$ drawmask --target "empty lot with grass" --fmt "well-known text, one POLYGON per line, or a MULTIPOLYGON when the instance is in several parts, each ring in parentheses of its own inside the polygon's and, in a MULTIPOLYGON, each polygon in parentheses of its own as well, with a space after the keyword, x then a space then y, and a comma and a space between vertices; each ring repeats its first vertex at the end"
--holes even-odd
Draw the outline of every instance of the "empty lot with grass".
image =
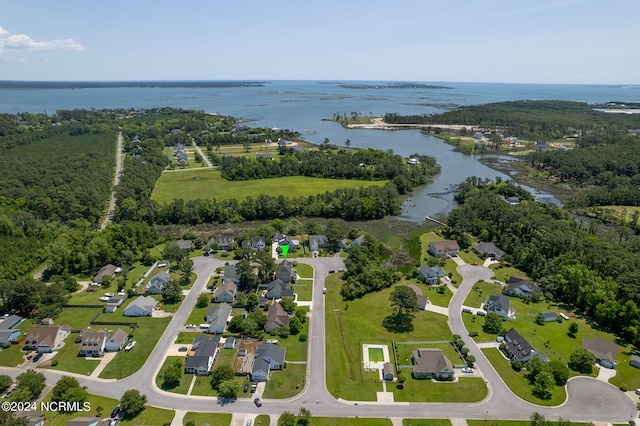
POLYGON ((170 202, 174 199, 179 198, 186 200, 215 198, 219 200, 234 199, 243 200, 250 196, 255 198, 260 195, 296 197, 313 195, 342 188, 357 188, 378 185, 383 186, 387 181, 371 181, 317 178, 298 176, 240 181, 228 181, 222 178, 220 169, 196 169, 170 173, 163 173, 157 182, 151 198, 159 202, 170 202))

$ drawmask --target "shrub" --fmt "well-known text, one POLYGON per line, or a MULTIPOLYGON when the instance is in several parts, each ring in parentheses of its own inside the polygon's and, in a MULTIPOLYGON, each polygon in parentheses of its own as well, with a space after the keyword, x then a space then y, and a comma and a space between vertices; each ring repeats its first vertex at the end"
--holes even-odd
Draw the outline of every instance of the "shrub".
POLYGON ((303 334, 300 334, 298 339, 300 342, 304 342, 307 341, 307 336, 308 338, 307 334, 301 333, 303 334))
POLYGON ((51 366, 56 366, 58 365, 58 361, 59 360, 55 359, 51 362, 51 366))

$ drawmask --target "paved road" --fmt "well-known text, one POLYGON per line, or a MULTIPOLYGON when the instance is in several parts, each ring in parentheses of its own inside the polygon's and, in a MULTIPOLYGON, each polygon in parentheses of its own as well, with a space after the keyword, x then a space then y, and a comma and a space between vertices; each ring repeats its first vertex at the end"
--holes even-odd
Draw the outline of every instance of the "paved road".
POLYGON ((104 230, 113 217, 115 212, 116 202, 116 189, 119 182, 122 168, 123 164, 123 141, 122 132, 118 132, 117 144, 116 167, 115 174, 114 183, 108 210, 107 214, 105 218, 100 227, 101 230, 104 230))
MULTIPOLYGON (((460 307, 477 279, 488 279, 491 273, 489 269, 481 266, 461 265, 458 269, 464 280, 450 302, 450 325, 453 332, 462 336, 477 361, 478 372, 484 375, 490 387, 489 396, 482 402, 471 404, 441 403, 411 403, 379 404, 375 402, 358 402, 338 401, 327 392, 325 372, 332 374, 325 355, 324 300, 322 292, 325 277, 329 270, 344 267, 340 257, 308 259, 303 260, 315 268, 312 308, 310 318, 310 345, 308 357, 307 382, 304 390, 297 396, 288 400, 266 400, 260 409, 250 401, 240 400, 230 403, 216 402, 216 398, 193 396, 186 397, 162 391, 155 386, 155 379, 169 347, 194 306, 198 295, 203 289, 216 267, 222 266, 224 262, 211 258, 194 258, 194 269, 198 277, 191 291, 181 305, 144 366, 133 375, 121 380, 93 379, 81 376, 76 376, 82 385, 86 386, 89 392, 119 399, 126 390, 137 389, 147 396, 150 405, 177 410, 211 412, 280 414, 284 411, 297 412, 303 405, 315 416, 350 417, 459 418, 478 419, 528 419, 535 410, 550 419, 561 417, 570 420, 583 420, 625 422, 637 414, 634 402, 610 384, 584 377, 571 379, 568 385, 569 400, 561 406, 550 408, 535 406, 520 399, 511 393, 467 333, 462 322, 460 307)), ((63 375, 71 375, 42 369, 49 383, 54 383, 63 375)), ((0 368, 1 372, 15 377, 20 372, 16 369, 0 368)))
POLYGON ((204 154, 204 153, 201 149, 196 143, 195 141, 192 142, 194 149, 198 152, 202 159, 206 164, 208 168, 212 168, 214 167, 210 161, 208 156, 204 154))

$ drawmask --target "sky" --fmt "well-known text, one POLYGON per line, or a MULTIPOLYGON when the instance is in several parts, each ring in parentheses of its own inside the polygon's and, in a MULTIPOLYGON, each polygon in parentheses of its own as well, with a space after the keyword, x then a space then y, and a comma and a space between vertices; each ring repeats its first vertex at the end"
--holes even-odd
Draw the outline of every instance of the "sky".
POLYGON ((640 84, 640 0, 386 0, 234 0, 230 1, 200 0, 126 0, 93 1, 79 0, 0 0, 0 80, 79 81, 160 80, 357 80, 390 81, 614 84, 640 84))

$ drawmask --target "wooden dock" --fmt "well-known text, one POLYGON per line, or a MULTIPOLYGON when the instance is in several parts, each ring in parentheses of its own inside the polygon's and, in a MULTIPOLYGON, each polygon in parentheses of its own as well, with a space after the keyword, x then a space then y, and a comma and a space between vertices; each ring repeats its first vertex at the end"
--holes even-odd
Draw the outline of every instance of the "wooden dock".
POLYGON ((443 222, 429 216, 426 216, 425 219, 431 221, 435 223, 443 226, 447 226, 447 224, 443 222))

